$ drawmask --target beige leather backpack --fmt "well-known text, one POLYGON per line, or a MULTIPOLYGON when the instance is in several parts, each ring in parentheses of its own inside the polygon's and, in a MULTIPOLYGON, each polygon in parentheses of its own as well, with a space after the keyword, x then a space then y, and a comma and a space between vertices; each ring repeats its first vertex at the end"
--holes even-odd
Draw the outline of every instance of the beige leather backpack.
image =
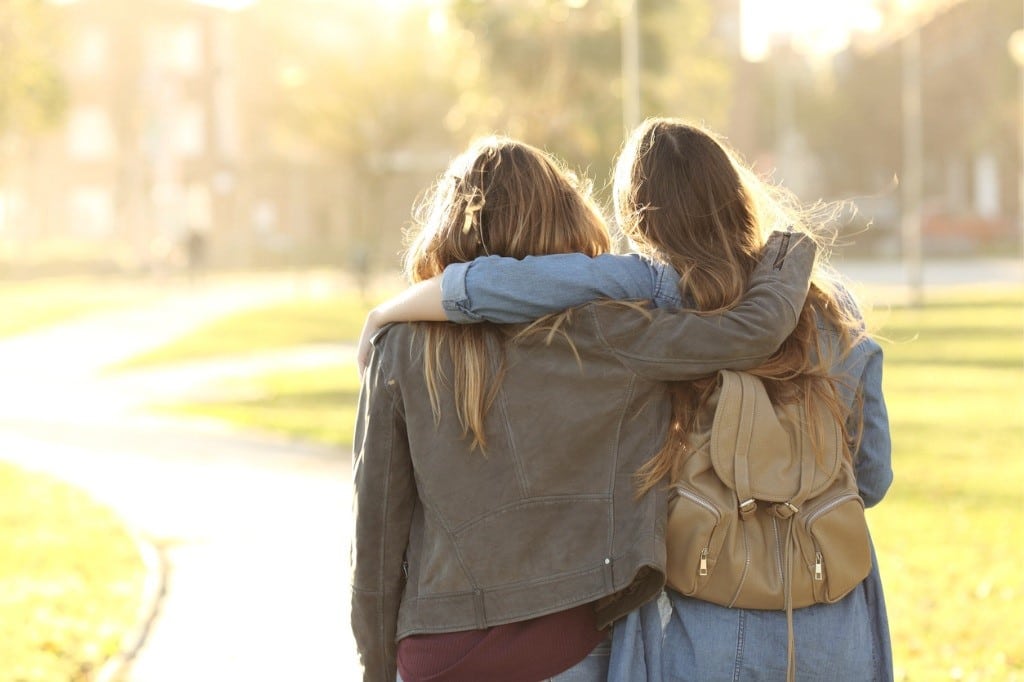
POLYGON ((724 370, 719 373, 719 385, 705 407, 707 416, 713 414, 710 431, 690 435, 690 451, 673 486, 667 533, 667 584, 684 595, 729 607, 786 611, 789 637, 790 680, 796 672, 791 610, 813 604, 836 602, 857 586, 871 571, 871 554, 867 525, 852 466, 843 455, 842 430, 824 406, 810 406, 823 411, 822 451, 816 455, 806 426, 802 422, 803 405, 773 406, 759 378, 749 374, 724 370))

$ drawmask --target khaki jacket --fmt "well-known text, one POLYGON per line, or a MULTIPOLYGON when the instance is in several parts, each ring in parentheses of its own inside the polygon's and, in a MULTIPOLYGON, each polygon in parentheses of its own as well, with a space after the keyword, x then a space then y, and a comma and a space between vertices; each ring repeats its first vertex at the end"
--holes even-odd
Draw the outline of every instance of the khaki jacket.
POLYGON ((815 249, 810 241, 776 233, 769 241, 744 301, 726 314, 708 317, 660 310, 644 312, 605 302, 576 308, 566 329, 576 349, 558 336, 547 345, 541 333, 507 345, 504 382, 486 419, 487 450, 471 452, 455 414, 454 395, 441 395, 441 420, 434 422, 424 377, 421 337, 412 323, 389 326, 377 336, 360 395, 355 438, 352 626, 366 680, 394 681, 396 642, 407 635, 477 629, 528 619, 594 601, 602 628, 657 595, 664 585, 666 497, 657 489, 636 500, 633 473, 663 445, 671 412, 664 381, 694 379, 725 367, 747 370, 764 362, 792 330, 806 295, 815 249))

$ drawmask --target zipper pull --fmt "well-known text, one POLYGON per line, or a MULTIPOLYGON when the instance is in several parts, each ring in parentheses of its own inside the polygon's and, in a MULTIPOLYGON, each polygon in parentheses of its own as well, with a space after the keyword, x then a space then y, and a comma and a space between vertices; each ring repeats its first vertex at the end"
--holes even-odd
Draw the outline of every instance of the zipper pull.
POLYGON ((815 560, 814 579, 817 581, 822 581, 823 577, 823 558, 821 553, 817 552, 815 556, 815 560))
POLYGON ((699 576, 708 576, 708 548, 706 547, 701 550, 699 569, 699 576))

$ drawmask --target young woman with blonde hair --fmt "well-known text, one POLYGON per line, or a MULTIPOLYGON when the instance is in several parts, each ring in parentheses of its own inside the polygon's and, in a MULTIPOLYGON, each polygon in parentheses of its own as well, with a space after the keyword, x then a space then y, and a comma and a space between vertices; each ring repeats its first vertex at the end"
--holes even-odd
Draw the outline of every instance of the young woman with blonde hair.
MULTIPOLYGON (((366 680, 391 681, 398 671, 405 682, 455 680, 521 681, 606 679, 608 666, 607 625, 659 595, 665 580, 665 492, 657 487, 637 496, 635 472, 664 445, 671 415, 665 380, 694 379, 724 366, 754 367, 765 361, 792 330, 806 295, 815 246, 775 236, 750 274, 747 295, 733 310, 710 316, 644 309, 637 305, 598 302, 524 326, 425 324, 388 326, 368 343, 355 437, 352 625, 366 680)), ((596 207, 572 176, 542 151, 513 140, 493 137, 478 141, 454 161, 424 201, 405 267, 420 292, 436 285, 444 268, 488 255, 515 260, 556 253, 582 261, 624 261, 607 253, 611 239, 596 207)), ((626 257, 627 268, 642 278, 657 272, 649 263, 626 257)))
MULTIPOLYGON (((759 265, 768 231, 777 226, 791 226, 793 239, 810 239, 817 226, 784 192, 761 181, 711 132, 677 119, 649 119, 631 134, 618 160, 614 187, 616 216, 624 233, 658 274, 648 279, 599 259, 553 256, 521 260, 491 257, 447 268, 441 281, 382 306, 367 322, 370 331, 382 321, 406 318, 427 310, 444 308, 452 321, 522 322, 600 297, 651 299, 659 308, 691 310, 705 316, 735 310, 759 265)), ((774 355, 747 370, 761 378, 775 402, 802 400, 826 405, 847 436, 859 491, 866 507, 880 502, 892 479, 887 413, 881 390, 881 349, 866 333, 855 303, 822 262, 818 263, 806 302, 799 310, 797 326, 774 355)), ((656 606, 649 604, 617 628, 611 673, 613 679, 682 679, 781 680, 787 677, 787 622, 783 612, 732 609, 684 597, 668 589, 665 609, 670 611, 665 630, 656 606)), ((839 603, 797 609, 793 615, 797 653, 796 677, 801 680, 886 680, 892 678, 889 631, 876 561, 869 576, 839 603)), ((685 441, 715 384, 708 376, 671 384, 672 424, 669 439, 639 468, 638 490, 647 494, 664 489, 687 455, 685 441)))

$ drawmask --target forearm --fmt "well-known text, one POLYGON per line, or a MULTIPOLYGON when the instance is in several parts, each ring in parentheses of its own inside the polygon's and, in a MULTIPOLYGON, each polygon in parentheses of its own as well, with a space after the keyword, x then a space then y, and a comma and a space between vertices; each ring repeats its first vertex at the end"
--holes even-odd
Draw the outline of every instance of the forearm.
POLYGON ((393 322, 422 321, 446 321, 447 319, 442 303, 441 286, 441 277, 437 276, 412 285, 394 297, 378 305, 370 312, 369 317, 376 323, 378 328, 393 322))
POLYGON ((380 304, 370 311, 364 323, 357 346, 357 360, 360 373, 364 372, 368 361, 373 337, 385 325, 395 322, 420 321, 446 321, 446 317, 441 298, 441 277, 437 276, 413 285, 394 297, 380 304))

